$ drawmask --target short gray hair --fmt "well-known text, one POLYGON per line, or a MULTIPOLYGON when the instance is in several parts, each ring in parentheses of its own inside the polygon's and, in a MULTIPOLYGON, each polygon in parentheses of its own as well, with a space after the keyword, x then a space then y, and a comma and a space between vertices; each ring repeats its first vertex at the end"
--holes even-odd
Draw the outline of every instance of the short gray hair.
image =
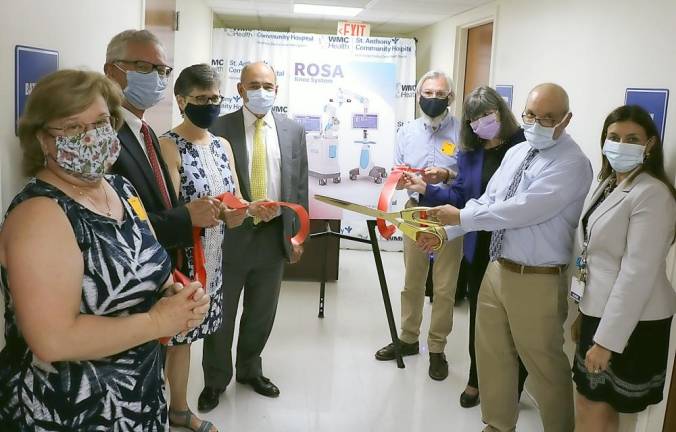
POLYGON ((129 29, 131 30, 126 30, 114 36, 108 44, 106 52, 106 63, 110 63, 117 60, 125 60, 127 53, 127 47, 130 42, 145 43, 153 43, 161 47, 163 47, 159 39, 151 32, 147 30, 139 30, 129 29))
POLYGON ((447 87, 450 93, 450 97, 454 99, 455 95, 453 89, 453 83, 451 78, 445 73, 441 71, 433 70, 429 71, 422 76, 418 82, 416 89, 416 94, 419 96, 421 93, 421 88, 425 81, 432 79, 443 78, 446 82, 447 87))

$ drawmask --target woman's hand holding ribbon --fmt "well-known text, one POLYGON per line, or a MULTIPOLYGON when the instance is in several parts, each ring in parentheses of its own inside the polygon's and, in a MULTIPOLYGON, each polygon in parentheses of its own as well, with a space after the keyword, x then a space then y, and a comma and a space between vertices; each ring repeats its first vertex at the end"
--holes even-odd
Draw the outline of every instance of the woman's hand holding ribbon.
POLYGON ((233 208, 229 207, 224 203, 220 201, 221 209, 220 219, 224 221, 227 227, 232 228, 239 226, 247 216, 247 211, 246 207, 250 204, 243 199, 239 199, 239 200, 243 207, 235 207, 233 208))

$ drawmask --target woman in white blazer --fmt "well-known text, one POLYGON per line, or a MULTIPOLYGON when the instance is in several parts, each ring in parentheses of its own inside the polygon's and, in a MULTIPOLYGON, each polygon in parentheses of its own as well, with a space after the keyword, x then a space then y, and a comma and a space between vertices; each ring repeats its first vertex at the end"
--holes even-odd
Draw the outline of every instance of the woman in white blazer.
POLYGON ((580 248, 570 294, 579 302, 580 314, 573 327, 573 336, 578 343, 572 372, 578 393, 576 399, 576 431, 617 431, 619 426, 618 412, 630 413, 642 411, 649 405, 661 402, 665 380, 671 322, 676 309, 676 295, 666 276, 666 255, 674 240, 676 224, 676 193, 664 174, 662 144, 657 130, 649 114, 639 106, 621 106, 608 115, 601 134, 603 162, 599 185, 585 204, 577 234, 580 248))

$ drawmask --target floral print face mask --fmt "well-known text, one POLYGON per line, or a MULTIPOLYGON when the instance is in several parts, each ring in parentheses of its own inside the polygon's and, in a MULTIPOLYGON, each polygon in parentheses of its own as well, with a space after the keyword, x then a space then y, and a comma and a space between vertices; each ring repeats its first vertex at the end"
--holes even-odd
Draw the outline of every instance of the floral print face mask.
POLYGON ((71 175, 90 182, 100 180, 117 159, 120 153, 120 142, 112 126, 108 125, 94 129, 91 129, 79 135, 73 136, 55 136, 56 151, 55 162, 64 170, 71 175))

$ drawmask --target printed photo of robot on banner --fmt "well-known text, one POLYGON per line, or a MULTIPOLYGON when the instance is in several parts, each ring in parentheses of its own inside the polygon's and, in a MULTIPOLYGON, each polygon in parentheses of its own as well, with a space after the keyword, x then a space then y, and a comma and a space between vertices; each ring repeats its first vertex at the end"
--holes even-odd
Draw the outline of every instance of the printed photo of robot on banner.
MULTIPOLYGON (((225 29, 214 29, 212 66, 220 70, 222 78, 223 114, 239 109, 243 103, 236 90, 242 67, 251 61, 265 60, 276 70, 279 90, 273 110, 301 123, 305 127, 308 157, 310 212, 311 219, 341 219, 341 230, 345 234, 368 237, 364 216, 315 201, 311 196, 318 194, 344 199, 375 208, 383 183, 392 167, 395 138, 398 127, 415 117, 415 43, 413 39, 337 36, 225 29)), ((401 250, 401 235, 398 231, 390 240, 380 239, 385 250, 401 250)), ((396 191, 390 206, 393 211, 402 208, 407 199, 406 192, 396 191)))

